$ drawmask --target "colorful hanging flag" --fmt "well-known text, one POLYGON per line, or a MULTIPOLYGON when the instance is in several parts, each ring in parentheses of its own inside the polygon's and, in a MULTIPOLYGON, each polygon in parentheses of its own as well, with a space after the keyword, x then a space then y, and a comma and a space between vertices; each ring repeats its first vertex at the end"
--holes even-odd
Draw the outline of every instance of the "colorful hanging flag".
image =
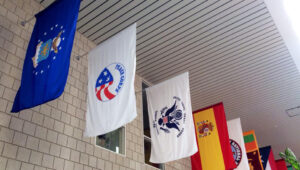
POLYGON ((235 119, 228 121, 227 122, 229 137, 231 148, 235 162, 237 166, 236 170, 250 170, 249 167, 247 155, 244 142, 243 133, 240 118, 236 118, 238 119, 235 119))
POLYGON ((272 146, 267 146, 259 149, 261 155, 261 159, 263 166, 264 170, 277 170, 276 164, 273 153, 271 147, 272 146))
POLYGON ((196 137, 198 144, 198 152, 191 157, 192 167, 193 170, 226 170, 233 169, 237 167, 234 160, 233 155, 229 141, 228 129, 227 126, 225 113, 224 108, 222 102, 213 106, 196 111, 193 113, 196 135, 198 136, 196 137))
POLYGON ((279 159, 281 160, 277 160, 275 161, 276 163, 277 170, 288 170, 286 163, 284 159, 279 159))
POLYGON ((261 163, 260 153, 258 147, 254 130, 250 130, 252 131, 244 132, 243 136, 244 134, 245 149, 246 147, 247 154, 250 170, 263 170, 262 161, 261 163))
POLYGON ((24 109, 30 108, 58 98, 63 93, 68 74, 70 61, 70 56, 72 49, 75 31, 76 31, 76 25, 80 2, 80 0, 75 0, 71 1, 67 0, 60 0, 55 2, 45 9, 37 14, 36 15, 36 22, 31 37, 24 62, 21 83, 20 87, 16 95, 11 112, 18 112, 24 109))
POLYGON ((137 116, 136 107, 136 100, 134 86, 136 63, 136 23, 120 32, 99 45, 88 53, 88 98, 86 120, 86 125, 85 136, 98 136, 112 131, 132 121, 137 116))
POLYGON ((194 128, 191 105, 188 72, 182 74, 146 89, 148 108, 151 137, 151 144, 152 142, 150 162, 157 163, 163 163, 191 156, 197 151, 197 146, 195 137, 194 128))

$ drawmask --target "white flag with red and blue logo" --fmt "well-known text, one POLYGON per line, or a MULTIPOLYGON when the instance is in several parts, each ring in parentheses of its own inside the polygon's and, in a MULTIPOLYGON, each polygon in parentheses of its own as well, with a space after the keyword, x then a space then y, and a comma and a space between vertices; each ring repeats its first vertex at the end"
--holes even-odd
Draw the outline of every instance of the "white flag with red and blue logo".
POLYGON ((88 98, 86 120, 86 125, 85 136, 98 136, 115 130, 133 120, 137 116, 136 109, 136 101, 134 88, 134 84, 136 65, 136 23, 112 37, 102 43, 88 53, 88 98))

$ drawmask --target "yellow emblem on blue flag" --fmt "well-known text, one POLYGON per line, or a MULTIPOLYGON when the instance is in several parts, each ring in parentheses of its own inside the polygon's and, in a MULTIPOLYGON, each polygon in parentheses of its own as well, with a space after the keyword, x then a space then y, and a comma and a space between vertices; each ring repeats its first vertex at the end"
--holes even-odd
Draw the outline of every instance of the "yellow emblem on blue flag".
MULTIPOLYGON (((60 31, 56 37, 52 39, 51 38, 46 41, 47 42, 40 41, 36 47, 36 52, 33 58, 32 59, 34 68, 36 68, 40 62, 47 59, 51 51, 54 51, 54 53, 58 53, 58 48, 62 40, 61 38, 61 34, 65 31, 60 31)), ((51 27, 51 31, 55 28, 51 27)), ((61 28, 63 28, 62 26, 61 28)))

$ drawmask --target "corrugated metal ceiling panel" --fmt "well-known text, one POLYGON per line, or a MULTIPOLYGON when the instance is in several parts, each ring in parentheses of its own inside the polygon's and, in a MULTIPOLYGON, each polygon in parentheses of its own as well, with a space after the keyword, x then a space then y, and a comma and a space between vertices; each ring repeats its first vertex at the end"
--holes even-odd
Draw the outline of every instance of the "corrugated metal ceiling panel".
MULTIPOLYGON (((244 130, 255 129, 261 146, 270 144, 274 147, 275 153, 282 151, 286 143, 300 154, 300 146, 295 143, 289 143, 288 141, 300 141, 299 137, 295 137, 298 130, 294 124, 299 124, 300 117, 289 118, 285 114, 285 109, 299 105, 300 101, 300 76, 267 8, 262 0, 221 0, 181 1, 177 0, 159 1, 133 0, 129 1, 113 0, 82 0, 80 9, 77 28, 79 32, 98 44, 137 21, 137 73, 148 81, 154 84, 186 71, 190 71, 190 82, 192 105, 194 110, 223 101, 229 119, 238 117, 242 118, 244 130), (277 138, 283 133, 286 138, 277 138)), ((45 6, 50 4, 55 0, 38 0, 45 6)))

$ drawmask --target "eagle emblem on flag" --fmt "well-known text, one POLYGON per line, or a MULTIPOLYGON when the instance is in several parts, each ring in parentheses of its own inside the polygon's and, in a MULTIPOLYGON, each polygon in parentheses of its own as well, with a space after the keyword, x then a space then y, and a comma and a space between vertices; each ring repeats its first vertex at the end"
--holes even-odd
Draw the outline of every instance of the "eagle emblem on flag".
MULTIPOLYGON (((37 46, 36 45, 36 50, 35 54, 32 58, 34 68, 36 68, 40 62, 47 59, 51 52, 52 51, 53 51, 55 55, 56 53, 57 55, 58 51, 61 41, 65 39, 63 38, 61 38, 62 33, 64 33, 64 30, 61 30, 57 35, 56 37, 47 39, 45 42, 39 40, 37 46)), ((54 31, 55 26, 53 26, 53 27, 50 28, 51 32, 54 31)), ((45 31, 44 36, 47 36, 47 32, 46 33, 45 31)), ((61 26, 60 29, 63 29, 63 26, 61 26)), ((57 25, 56 25, 57 28, 59 26, 57 25)))
POLYGON ((184 128, 182 127, 185 122, 186 115, 185 111, 185 107, 183 103, 179 97, 174 96, 173 99, 175 99, 175 101, 173 105, 170 108, 166 107, 162 108, 160 111, 160 115, 158 115, 158 111, 155 112, 155 118, 153 123, 153 127, 157 129, 157 134, 159 134, 159 129, 160 130, 166 133, 170 133, 171 131, 171 129, 173 129, 178 132, 177 138, 178 137, 180 137, 184 130, 184 128))
POLYGON ((33 74, 38 77, 38 76, 45 75, 44 73, 45 73, 52 68, 52 64, 56 63, 55 62, 62 53, 59 51, 63 50, 63 47, 66 40, 65 33, 65 26, 63 25, 55 24, 50 27, 49 27, 47 31, 43 32, 37 41, 37 44, 35 48, 35 52, 33 57, 31 57, 33 68, 33 74))
POLYGON ((101 101, 104 102, 111 100, 118 94, 124 85, 125 77, 125 68, 122 64, 118 63, 113 63, 103 69, 96 81, 95 90, 97 98, 101 101))
POLYGON ((69 71, 70 60, 76 29, 80 0, 60 0, 54 2, 46 8, 35 14, 36 21, 33 28, 31 36, 29 41, 23 66, 22 76, 19 90, 17 92, 11 112, 15 113, 25 109, 31 108, 40 105, 57 98, 63 93, 66 84, 69 71))

